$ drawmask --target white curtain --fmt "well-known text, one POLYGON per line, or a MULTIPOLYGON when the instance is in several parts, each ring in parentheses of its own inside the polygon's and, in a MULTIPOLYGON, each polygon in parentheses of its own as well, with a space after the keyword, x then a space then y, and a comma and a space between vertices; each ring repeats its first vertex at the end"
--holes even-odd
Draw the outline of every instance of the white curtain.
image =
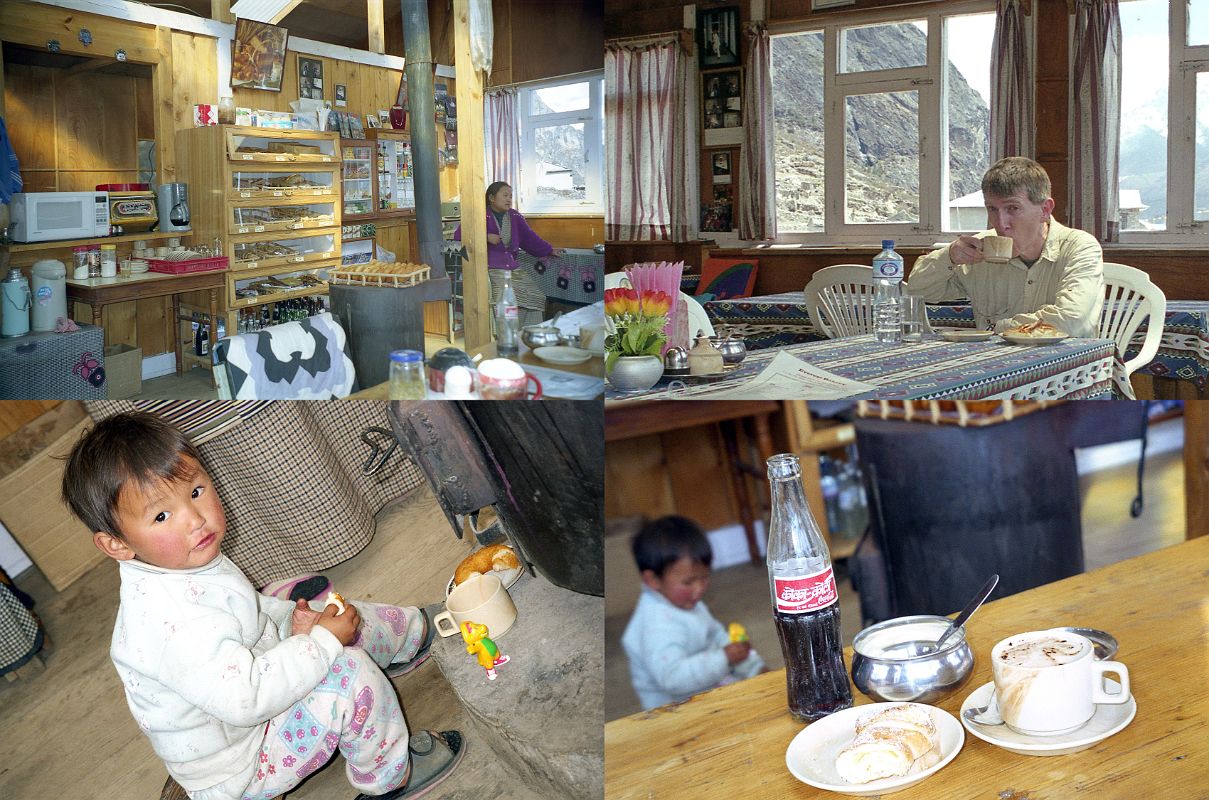
POLYGON ((683 52, 678 37, 670 36, 639 43, 606 42, 605 56, 606 100, 606 239, 616 241, 670 240, 678 242, 697 238, 698 164, 697 128, 698 124, 697 69, 694 54, 683 52))
POLYGON ((1117 241, 1119 231, 1119 124, 1121 109, 1121 52, 1122 34, 1117 0, 1079 0, 1076 7, 1074 73, 1071 87, 1073 96, 1070 136, 1070 194, 1071 224, 1092 234, 1102 241, 1117 241))
POLYGON ((744 32, 747 42, 746 74, 743 98, 746 104, 744 134, 740 149, 738 237, 745 240, 770 240, 776 238, 776 212, 773 131, 773 109, 771 92, 770 37, 764 25, 753 25, 744 32))
POLYGON ((521 151, 519 122, 517 114, 518 93, 515 88, 508 87, 488 92, 484 97, 484 133, 486 141, 485 156, 486 179, 488 184, 497 181, 505 181, 516 190, 518 186, 521 172, 521 151))
POLYGON ((1034 157, 1035 144, 1033 59, 1031 47, 1032 37, 1019 0, 997 0, 996 21, 991 64, 991 163, 1008 156, 1034 157))

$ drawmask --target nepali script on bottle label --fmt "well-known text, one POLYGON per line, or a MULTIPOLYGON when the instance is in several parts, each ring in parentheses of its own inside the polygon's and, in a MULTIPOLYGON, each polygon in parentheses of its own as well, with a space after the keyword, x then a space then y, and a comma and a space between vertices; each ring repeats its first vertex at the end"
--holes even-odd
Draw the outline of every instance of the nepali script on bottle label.
POLYGON ((812 575, 787 578, 774 576, 774 586, 776 598, 776 611, 791 614, 805 613, 822 609, 836 602, 839 597, 832 567, 829 567, 823 571, 812 575))

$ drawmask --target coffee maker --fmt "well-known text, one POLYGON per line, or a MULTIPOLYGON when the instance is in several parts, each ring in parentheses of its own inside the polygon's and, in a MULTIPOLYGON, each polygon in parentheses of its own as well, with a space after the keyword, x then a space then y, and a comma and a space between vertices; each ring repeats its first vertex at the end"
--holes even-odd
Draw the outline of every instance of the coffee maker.
POLYGON ((188 200, 187 183, 166 183, 156 186, 157 209, 159 218, 158 230, 166 232, 190 230, 190 214, 188 200))

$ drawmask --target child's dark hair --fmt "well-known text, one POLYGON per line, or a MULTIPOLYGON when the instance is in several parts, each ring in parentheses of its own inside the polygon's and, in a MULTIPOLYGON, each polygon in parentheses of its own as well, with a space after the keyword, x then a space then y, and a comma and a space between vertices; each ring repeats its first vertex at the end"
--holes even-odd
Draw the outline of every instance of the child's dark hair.
POLYGON ((712 550, 707 537, 695 522, 685 517, 670 515, 648 522, 634 537, 631 546, 639 571, 650 570, 661 578, 666 569, 680 559, 686 557, 707 567, 712 563, 712 550))
POLYGON ((200 464, 201 458, 195 446, 177 429, 157 415, 129 411, 101 420, 76 443, 67 459, 62 485, 62 499, 91 531, 105 532, 121 538, 122 534, 117 519, 117 506, 122 488, 132 480, 147 490, 160 481, 184 480, 190 476, 190 466, 186 462, 186 456, 200 464))

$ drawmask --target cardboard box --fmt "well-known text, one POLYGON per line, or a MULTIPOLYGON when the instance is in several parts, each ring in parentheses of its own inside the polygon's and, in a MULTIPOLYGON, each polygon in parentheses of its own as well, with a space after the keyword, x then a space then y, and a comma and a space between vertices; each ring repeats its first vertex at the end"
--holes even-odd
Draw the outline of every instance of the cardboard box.
POLYGON ((136 348, 123 344, 117 344, 106 348, 104 352, 104 366, 108 390, 107 399, 122 399, 132 397, 141 392, 141 373, 142 353, 141 348, 136 348))

